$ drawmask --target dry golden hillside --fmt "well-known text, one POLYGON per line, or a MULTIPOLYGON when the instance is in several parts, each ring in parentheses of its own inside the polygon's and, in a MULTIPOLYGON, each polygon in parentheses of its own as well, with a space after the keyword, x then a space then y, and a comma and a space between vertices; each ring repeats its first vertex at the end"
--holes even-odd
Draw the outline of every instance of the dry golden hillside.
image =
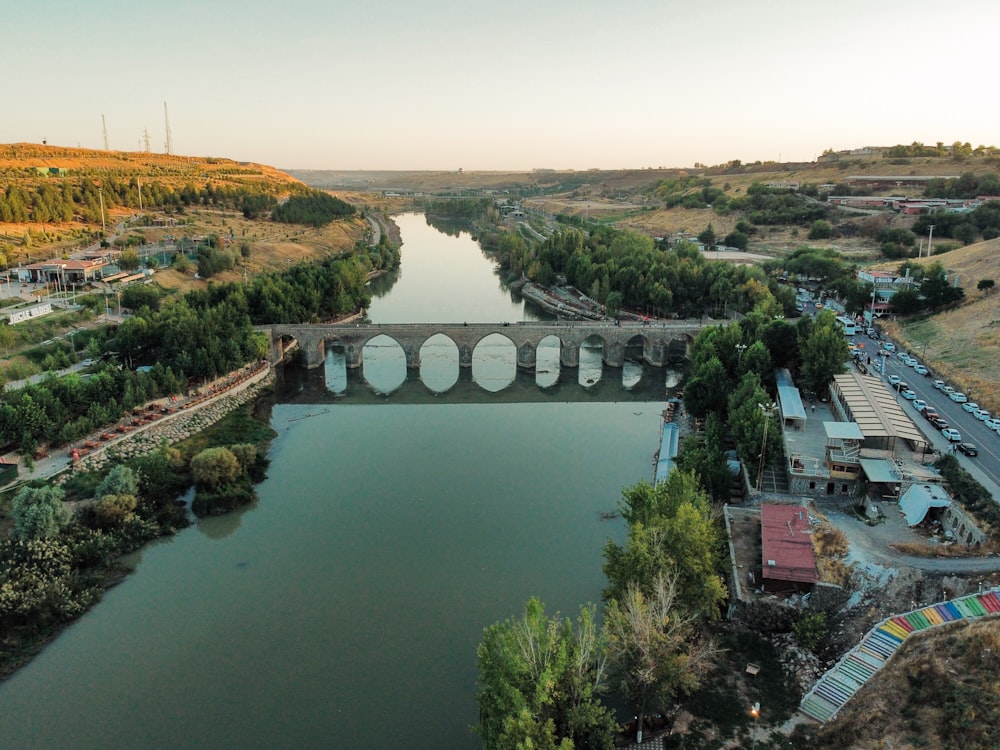
MULTIPOLYGON (((997 375, 1000 370, 1000 288, 982 292, 975 287, 983 278, 999 281, 1000 271, 1000 238, 974 244, 940 255, 915 261, 921 264, 940 263, 947 269, 956 273, 966 293, 966 299, 959 307, 933 316, 905 321, 891 321, 885 324, 888 331, 903 342, 935 371, 967 391, 971 387, 974 400, 994 413, 1000 411, 1000 380, 997 375)), ((899 265, 883 264, 885 270, 894 269, 899 265)))
MULTIPOLYGON (((31 187, 53 180, 53 184, 78 183, 85 178, 126 183, 136 178, 145 184, 159 183, 179 191, 189 184, 199 190, 209 184, 217 188, 263 187, 266 192, 279 195, 304 186, 299 180, 267 165, 208 157, 195 157, 139 152, 102 151, 31 144, 0 145, 0 176, 5 184, 19 184, 31 187)), ((252 247, 246 271, 250 274, 287 267, 289 263, 312 259, 350 249, 364 234, 369 224, 359 217, 318 228, 299 227, 273 223, 265 219, 249 220, 238 210, 193 205, 168 217, 171 221, 164 228, 136 223, 125 234, 153 245, 168 237, 193 239, 210 233, 248 243, 252 247)), ((74 252, 96 240, 101 226, 76 220, 56 223, 0 224, 0 249, 9 265, 74 252)), ((164 287, 185 289, 205 284, 193 277, 193 271, 184 274, 166 270, 156 277, 164 287)), ((109 205, 106 210, 108 224, 113 227, 137 214, 137 209, 109 205)), ((218 275, 222 282, 240 277, 243 269, 218 275)))
POLYGON ((820 728, 807 731, 813 737, 801 738, 803 747, 821 747, 830 750, 911 750, 918 748, 977 750, 996 749, 1000 740, 1000 691, 995 673, 1000 665, 1000 620, 988 619, 970 624, 962 623, 932 630, 910 638, 885 668, 870 681, 845 707, 835 720, 820 728))
POLYGON ((177 186, 190 182, 199 185, 207 183, 236 185, 266 182, 281 184, 299 183, 296 179, 272 167, 248 162, 239 162, 227 159, 159 154, 147 152, 106 151, 20 143, 0 145, 0 172, 6 180, 38 180, 36 168, 73 170, 73 175, 96 177, 101 173, 120 179, 128 179, 135 176, 177 186))

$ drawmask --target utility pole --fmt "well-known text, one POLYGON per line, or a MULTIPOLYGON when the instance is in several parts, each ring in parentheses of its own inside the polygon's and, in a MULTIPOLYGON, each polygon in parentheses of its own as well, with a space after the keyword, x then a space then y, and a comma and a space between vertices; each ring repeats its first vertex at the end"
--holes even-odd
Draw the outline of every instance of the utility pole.
POLYGON ((935 227, 935 225, 929 225, 929 234, 928 245, 927 258, 931 257, 931 247, 933 234, 933 230, 935 227))
POLYGON ((104 146, 104 151, 108 151, 111 149, 109 148, 108 135, 106 125, 105 114, 101 114, 104 146))
POLYGON ((103 191, 102 185, 99 189, 100 207, 101 211, 102 229, 102 234, 107 232, 106 231, 105 214, 104 210, 103 191))
POLYGON ((164 110, 166 134, 165 153, 169 156, 172 152, 172 136, 170 127, 167 107, 167 103, 164 101, 164 110))

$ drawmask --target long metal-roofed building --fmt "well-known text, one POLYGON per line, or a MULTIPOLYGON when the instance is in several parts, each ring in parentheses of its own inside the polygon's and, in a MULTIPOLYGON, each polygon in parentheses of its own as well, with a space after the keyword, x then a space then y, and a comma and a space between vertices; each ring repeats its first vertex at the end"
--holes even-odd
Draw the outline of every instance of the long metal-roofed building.
POLYGON ((844 421, 856 422, 864 438, 863 447, 892 451, 896 451, 898 441, 905 441, 906 447, 913 451, 928 449, 928 440, 914 423, 893 394, 879 378, 861 374, 855 371, 836 375, 830 387, 832 404, 844 421))
POLYGON ((801 397, 799 389, 795 386, 790 373, 786 368, 776 368, 775 373, 776 386, 778 403, 782 421, 785 426, 792 426, 798 429, 802 428, 807 418, 806 412, 801 397))

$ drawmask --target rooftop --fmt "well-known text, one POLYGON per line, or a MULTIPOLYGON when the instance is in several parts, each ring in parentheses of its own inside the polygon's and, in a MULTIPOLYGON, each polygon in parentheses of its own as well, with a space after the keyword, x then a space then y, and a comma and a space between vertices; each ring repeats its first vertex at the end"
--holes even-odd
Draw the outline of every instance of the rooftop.
POLYGON ((765 579, 814 583, 818 581, 819 577, 809 525, 807 510, 803 506, 762 503, 761 508, 762 574, 765 579))

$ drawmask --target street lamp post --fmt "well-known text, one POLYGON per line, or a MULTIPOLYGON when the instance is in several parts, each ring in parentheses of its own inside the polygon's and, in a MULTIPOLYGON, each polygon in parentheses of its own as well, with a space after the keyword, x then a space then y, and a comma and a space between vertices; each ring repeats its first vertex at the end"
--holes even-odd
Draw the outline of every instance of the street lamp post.
POLYGON ((758 402, 758 406, 765 415, 765 420, 761 448, 757 484, 757 491, 761 493, 762 489, 763 476, 765 461, 767 436, 769 423, 777 404, 764 405, 758 402))
POLYGON ((748 348, 746 344, 736 344, 735 347, 738 353, 738 368, 741 368, 742 360, 742 356, 745 350, 748 348))
POLYGON ((102 234, 106 232, 106 228, 104 208, 103 195, 103 187, 99 187, 99 194, 101 214, 102 224, 102 234))

